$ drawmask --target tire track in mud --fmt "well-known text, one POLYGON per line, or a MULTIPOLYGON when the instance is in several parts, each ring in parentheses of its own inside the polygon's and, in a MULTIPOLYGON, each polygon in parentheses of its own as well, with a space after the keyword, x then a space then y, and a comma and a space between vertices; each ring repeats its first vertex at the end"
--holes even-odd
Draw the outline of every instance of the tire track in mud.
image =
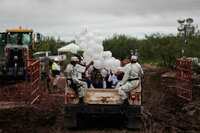
POLYGON ((168 96, 167 90, 169 86, 173 86, 175 85, 174 83, 176 82, 171 82, 172 78, 171 80, 166 82, 161 76, 162 74, 166 72, 166 70, 160 68, 154 67, 148 65, 144 65, 145 75, 145 82, 143 82, 143 100, 142 119, 142 133, 163 133, 163 125, 160 124, 160 121, 157 121, 158 116, 156 116, 157 112, 156 111, 161 109, 161 108, 166 105, 163 105, 166 97, 167 94, 168 96))
POLYGON ((143 125, 144 133, 178 133, 176 132, 183 133, 199 133, 200 131, 200 127, 198 123, 200 122, 200 116, 199 118, 200 110, 200 99, 199 90, 197 86, 195 85, 200 83, 200 78, 196 77, 198 78, 193 77, 193 100, 189 102, 183 99, 182 99, 176 95, 176 80, 175 73, 167 70, 161 69, 147 69, 146 74, 146 82, 144 82, 143 87, 143 116, 142 121, 143 119, 143 125))
MULTIPOLYGON (((10 123, 11 125, 8 131, 15 131, 16 128, 23 127, 22 132, 27 131, 26 128, 29 128, 38 133, 52 133, 50 132, 59 133, 169 133, 178 132, 183 133, 184 128, 189 128, 190 125, 186 123, 186 120, 190 120, 190 122, 194 119, 196 114, 200 114, 200 108, 197 103, 193 102, 189 103, 189 107, 185 101, 177 99, 175 91, 175 78, 164 77, 160 76, 167 71, 162 69, 153 67, 146 66, 144 67, 145 73, 145 78, 142 86, 143 90, 143 107, 142 114, 143 114, 141 126, 141 130, 130 130, 124 127, 122 121, 110 118, 96 119, 87 119, 83 121, 82 127, 72 130, 63 128, 65 123, 64 118, 64 99, 63 95, 50 95, 54 101, 52 106, 48 110, 46 102, 47 101, 43 100, 41 105, 36 108, 21 108, 17 111, 21 112, 21 113, 10 111, 14 113, 9 116, 2 116, 5 120, 10 123), (28 110, 31 120, 29 117, 31 123, 30 127, 23 126, 26 117, 22 115, 26 113, 28 110), (17 115, 21 115, 23 117, 23 121, 11 119, 17 116, 17 115), (52 118, 55 118, 55 121, 50 121, 49 116, 52 116, 52 118), (181 115, 186 113, 188 117, 181 115), (42 107, 46 107, 43 111, 42 107), (192 117, 192 119, 189 118, 192 117)), ((199 131, 200 127, 197 126, 199 117, 197 117, 193 127, 196 128, 185 132, 196 133, 195 129, 199 131)), ((198 92, 199 88, 197 86, 195 92, 198 92)), ((196 96, 195 99, 198 100, 200 96, 196 96)), ((3 132, 7 130, 5 130, 0 128, 3 132)), ((2 123, 4 120, 0 119, 2 123)), ((4 112, 6 114, 10 112, 4 112)))

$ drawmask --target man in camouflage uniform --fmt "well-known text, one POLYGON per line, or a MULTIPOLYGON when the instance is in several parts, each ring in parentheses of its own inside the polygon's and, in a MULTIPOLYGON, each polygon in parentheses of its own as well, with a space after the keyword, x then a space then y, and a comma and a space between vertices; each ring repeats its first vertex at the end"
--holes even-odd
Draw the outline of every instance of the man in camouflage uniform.
POLYGON ((139 84, 141 76, 142 78, 144 73, 139 63, 137 62, 138 60, 137 56, 133 55, 133 57, 132 55, 130 61, 132 62, 126 65, 126 69, 124 70, 124 74, 123 78, 118 84, 116 87, 117 90, 118 88, 118 92, 122 99, 127 99, 126 91, 127 92, 129 92, 136 88, 139 84))
POLYGON ((78 93, 79 98, 83 97, 84 93, 84 91, 87 87, 87 83, 80 80, 79 80, 77 75, 78 75, 76 68, 75 70, 75 66, 78 62, 80 60, 76 57, 71 57, 71 63, 67 65, 67 66, 64 72, 66 76, 66 80, 68 85, 69 86, 73 89, 78 93))
POLYGON ((49 58, 45 58, 41 60, 42 70, 42 84, 44 88, 48 90, 49 93, 51 93, 50 87, 49 84, 50 80, 51 82, 49 74, 50 66, 49 67, 50 62, 49 64, 50 60, 49 58))

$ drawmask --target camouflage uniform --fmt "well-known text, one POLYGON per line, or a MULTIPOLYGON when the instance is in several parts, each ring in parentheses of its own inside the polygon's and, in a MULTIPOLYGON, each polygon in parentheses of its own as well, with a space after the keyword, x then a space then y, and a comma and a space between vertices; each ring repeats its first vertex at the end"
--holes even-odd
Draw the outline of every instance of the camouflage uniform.
POLYGON ((83 97, 84 93, 84 91, 87 87, 87 83, 82 81, 78 79, 77 75, 77 71, 73 65, 72 64, 68 64, 65 70, 65 72, 67 80, 67 84, 74 89, 78 89, 77 90, 79 97, 83 97))
POLYGON ((135 62, 137 63, 130 63, 126 65, 126 69, 124 69, 124 73, 125 73, 122 80, 120 81, 116 87, 117 90, 118 88, 118 92, 122 99, 126 99, 127 97, 126 92, 129 92, 134 89, 138 86, 140 81, 140 77, 144 76, 143 75, 143 71, 139 63, 135 62))

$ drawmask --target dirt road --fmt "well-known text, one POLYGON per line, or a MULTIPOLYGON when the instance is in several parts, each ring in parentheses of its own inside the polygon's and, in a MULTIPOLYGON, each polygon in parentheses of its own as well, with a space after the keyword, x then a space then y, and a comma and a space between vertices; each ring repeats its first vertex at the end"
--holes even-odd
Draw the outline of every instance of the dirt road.
MULTIPOLYGON (((147 118, 145 119, 146 127, 146 132, 163 133, 200 133, 200 128, 199 124, 200 122, 200 95, 199 89, 200 77, 196 75, 193 81, 193 101, 188 102, 176 96, 175 81, 175 74, 166 70, 160 68, 156 68, 146 65, 145 73, 145 80, 143 83, 143 104, 144 112, 147 118)), ((58 93, 50 95, 44 95, 42 99, 37 103, 33 106, 29 106, 25 105, 16 106, 4 105, 4 107, 0 109, 0 133, 13 133, 17 132, 22 133, 72 133, 78 133, 130 133, 128 132, 139 133, 143 131, 131 131, 122 126, 124 124, 118 119, 110 118, 88 119, 81 122, 81 127, 77 129, 71 130, 63 128, 64 124, 64 98, 63 93, 58 93)))

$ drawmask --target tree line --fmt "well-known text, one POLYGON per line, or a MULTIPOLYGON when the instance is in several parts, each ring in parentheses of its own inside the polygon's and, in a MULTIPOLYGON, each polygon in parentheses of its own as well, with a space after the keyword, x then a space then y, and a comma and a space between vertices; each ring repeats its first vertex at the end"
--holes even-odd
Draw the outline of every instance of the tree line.
MULTIPOLYGON (((139 55, 139 60, 143 63, 150 63, 161 66, 165 67, 170 68, 175 66, 175 60, 176 58, 180 58, 183 56, 182 53, 182 49, 184 49, 186 53, 184 53, 186 57, 195 57, 200 58, 200 45, 199 47, 200 39, 200 34, 199 32, 195 32, 195 33, 188 36, 187 39, 187 43, 185 43, 185 41, 184 37, 178 34, 179 35, 175 35, 169 34, 170 35, 161 34, 157 33, 149 35, 146 35, 144 39, 138 39, 133 37, 122 35, 114 35, 113 37, 109 38, 108 38, 103 41, 104 51, 108 50, 111 51, 114 57, 120 59, 124 57, 128 57, 131 55, 131 51, 132 49, 133 53, 137 50, 137 51, 139 55)), ((44 37, 40 44, 36 46, 36 51, 51 51, 52 54, 57 54, 57 49, 68 44, 72 42, 74 42, 74 40, 73 40, 69 42, 62 41, 58 38, 59 39, 55 39, 54 37, 44 37)), ((0 47, 0 53, 1 59, 3 56, 3 47, 0 47)))
POLYGON ((158 33, 147 36, 146 35, 144 39, 137 39, 133 37, 128 37, 124 35, 116 35, 111 38, 104 40, 103 44, 104 46, 104 50, 110 50, 113 54, 114 57, 119 58, 126 57, 130 56, 131 52, 131 50, 136 51, 138 51, 139 55, 140 61, 144 63, 150 63, 161 66, 165 67, 170 68, 174 67, 175 65, 176 58, 180 58, 183 57, 182 53, 182 49, 185 49, 184 56, 189 57, 195 57, 200 58, 200 45, 199 47, 200 40, 200 36, 199 32, 197 32, 187 37, 186 40, 187 41, 185 44, 185 39, 183 36, 179 35, 171 35, 173 34, 168 35, 160 34, 158 33))

